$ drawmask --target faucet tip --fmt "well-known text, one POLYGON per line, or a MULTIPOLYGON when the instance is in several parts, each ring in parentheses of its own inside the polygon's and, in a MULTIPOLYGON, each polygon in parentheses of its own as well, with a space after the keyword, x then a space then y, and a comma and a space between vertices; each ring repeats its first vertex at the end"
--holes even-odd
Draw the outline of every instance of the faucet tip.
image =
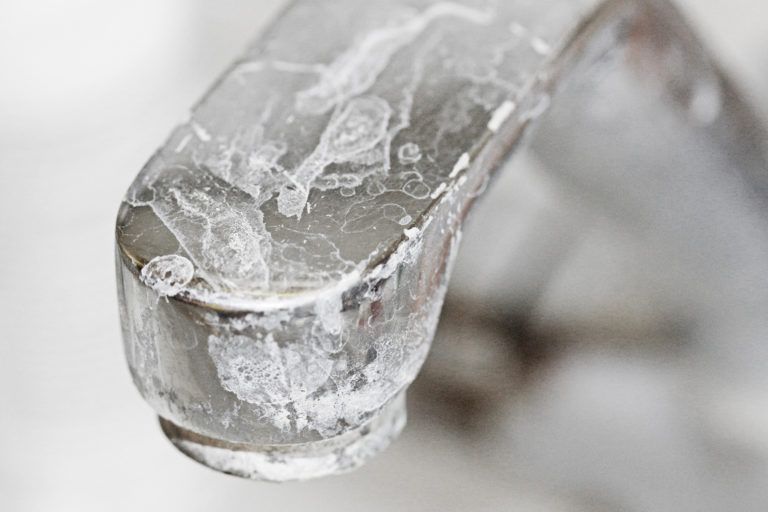
POLYGON ((388 447, 399 435, 406 423, 406 409, 405 392, 403 391, 382 408, 369 422, 355 429, 333 438, 291 445, 256 445, 227 442, 202 435, 179 426, 169 420, 159 417, 160 425, 164 433, 177 449, 194 460, 214 470, 249 479, 271 482, 300 481, 349 472, 362 466, 388 447))

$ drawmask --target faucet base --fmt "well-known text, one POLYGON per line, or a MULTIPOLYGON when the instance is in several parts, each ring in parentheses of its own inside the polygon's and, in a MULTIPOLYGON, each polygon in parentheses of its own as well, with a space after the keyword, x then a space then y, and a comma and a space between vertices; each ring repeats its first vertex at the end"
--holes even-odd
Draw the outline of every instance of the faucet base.
POLYGON ((164 418, 159 418, 162 431, 178 449, 192 459, 212 469, 233 475, 256 480, 278 482, 304 480, 351 471, 361 466, 386 448, 400 434, 406 423, 405 391, 403 391, 380 410, 376 416, 363 426, 333 438, 308 443, 289 445, 256 445, 228 442, 208 437, 183 428, 164 418))

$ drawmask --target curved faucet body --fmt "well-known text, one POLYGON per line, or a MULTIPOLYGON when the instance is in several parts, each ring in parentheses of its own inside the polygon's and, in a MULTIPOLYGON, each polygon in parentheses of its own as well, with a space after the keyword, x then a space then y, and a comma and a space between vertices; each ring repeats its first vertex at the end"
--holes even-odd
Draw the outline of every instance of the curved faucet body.
MULTIPOLYGON (((683 306, 704 343, 729 357, 767 331, 762 316, 745 314, 768 305, 765 164, 760 128, 675 13, 664 1, 553 0, 542 2, 300 0, 294 3, 223 76, 138 175, 120 210, 117 223, 118 284, 126 354, 136 386, 160 417, 164 431, 182 452, 220 471, 266 480, 302 479, 353 469, 384 448, 404 428, 404 393, 425 360, 436 327, 466 215, 499 166, 527 140, 551 173, 590 206, 606 210, 643 236, 663 240, 672 260, 690 269, 687 285, 706 275, 700 302, 683 306), (725 351, 722 330, 738 324, 740 339, 731 334, 725 351)), ((733 360, 733 369, 752 365, 759 376, 767 356, 748 362, 733 360)))

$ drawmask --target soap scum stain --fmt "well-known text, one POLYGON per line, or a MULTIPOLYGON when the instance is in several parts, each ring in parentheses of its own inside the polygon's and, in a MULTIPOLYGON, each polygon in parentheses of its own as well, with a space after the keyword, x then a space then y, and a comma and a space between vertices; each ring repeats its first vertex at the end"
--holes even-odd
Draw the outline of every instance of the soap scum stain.
POLYGON ((402 144, 398 150, 398 158, 399 162, 403 165, 408 165, 416 163, 422 158, 421 150, 417 144, 412 142, 402 144))
MULTIPOLYGON (((199 230, 195 243, 196 250, 191 254, 196 254, 199 264, 207 270, 216 272, 228 284, 234 284, 238 281, 247 281, 265 286, 269 278, 269 268, 267 263, 271 246, 268 233, 261 219, 262 215, 259 211, 251 213, 262 222, 253 222, 243 213, 233 208, 225 201, 219 200, 207 194, 202 189, 186 190, 171 187, 168 191, 175 202, 178 210, 185 214, 186 218, 196 221, 199 230)), ((178 234, 177 238, 182 239, 183 235, 178 234)), ((186 247, 193 246, 187 242, 186 247)))
MULTIPOLYGON (((248 282, 254 289, 268 289, 270 285, 270 257, 283 251, 272 242, 260 210, 263 204, 277 194, 278 211, 285 216, 300 218, 303 211, 310 211, 309 192, 314 187, 320 190, 340 189, 342 195, 351 196, 366 177, 376 172, 386 173, 390 168, 390 144, 397 133, 409 125, 414 92, 421 78, 422 59, 429 44, 416 56, 410 82, 404 87, 401 99, 394 112, 387 101, 376 96, 356 96, 371 87, 394 54, 413 40, 438 18, 453 17, 480 24, 490 22, 492 13, 449 2, 439 2, 412 17, 404 24, 388 26, 371 32, 329 65, 293 63, 282 61, 242 63, 234 71, 236 77, 266 69, 292 73, 319 73, 320 79, 316 86, 296 94, 296 107, 300 112, 302 101, 324 97, 322 90, 341 84, 342 95, 333 95, 320 111, 335 109, 314 150, 294 170, 284 169, 278 161, 289 151, 286 142, 264 139, 264 126, 269 120, 274 102, 270 100, 257 123, 246 131, 228 138, 214 135, 193 118, 188 124, 190 133, 182 137, 175 148, 176 154, 189 151, 196 165, 252 197, 254 207, 248 212, 230 202, 226 194, 208 194, 202 178, 187 186, 171 187, 155 184, 157 200, 147 202, 179 241, 199 270, 200 276, 216 289, 238 288, 238 284, 248 282), (349 163, 352 172, 324 174, 327 165, 349 163), (331 78, 342 82, 327 82, 331 78)), ((427 198, 430 189, 419 177, 400 186, 400 191, 415 198, 427 198)), ((408 225, 413 218, 401 207, 393 214, 386 214, 398 204, 382 206, 383 218, 401 225, 408 225)), ((419 147, 412 143, 400 155, 404 161, 417 162, 421 156, 419 147)))

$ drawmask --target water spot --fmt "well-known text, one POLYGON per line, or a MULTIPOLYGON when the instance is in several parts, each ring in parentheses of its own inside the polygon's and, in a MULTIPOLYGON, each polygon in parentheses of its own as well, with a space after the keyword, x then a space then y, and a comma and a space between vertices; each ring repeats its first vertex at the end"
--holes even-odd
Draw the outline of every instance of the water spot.
POLYGON ((177 255, 167 255, 156 257, 149 261, 141 270, 140 278, 142 282, 164 296, 173 296, 183 290, 186 285, 190 282, 194 275, 194 266, 187 258, 177 255))
POLYGON ((208 352, 214 363, 222 386, 243 401, 254 404, 284 404, 301 399, 321 387, 329 377, 333 366, 332 361, 300 343, 282 346, 269 333, 260 340, 241 335, 229 336, 210 336, 208 340, 208 352))
POLYGON ((409 181, 405 184, 403 188, 403 192, 409 196, 415 199, 424 199, 428 197, 430 193, 430 187, 420 180, 414 179, 409 181))
POLYGON ((422 157, 421 150, 419 146, 412 142, 402 144, 398 150, 398 158, 401 164, 406 165, 413 164, 419 161, 422 157))

